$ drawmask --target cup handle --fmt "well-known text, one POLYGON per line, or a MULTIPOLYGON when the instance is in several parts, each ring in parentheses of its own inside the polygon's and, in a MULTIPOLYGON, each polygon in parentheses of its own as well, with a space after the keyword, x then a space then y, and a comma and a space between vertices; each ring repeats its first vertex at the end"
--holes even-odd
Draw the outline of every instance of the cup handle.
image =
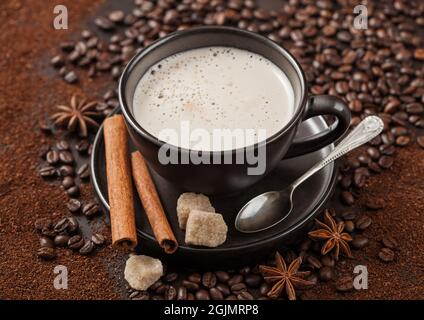
POLYGON ((336 121, 327 129, 322 132, 315 134, 315 135, 303 138, 295 138, 285 157, 283 158, 290 158, 306 154, 320 149, 338 140, 347 130, 350 124, 351 118, 350 112, 346 104, 341 99, 334 96, 326 95, 319 95, 315 96, 310 96, 303 119, 303 121, 315 116, 324 115, 333 115, 336 117, 336 121))

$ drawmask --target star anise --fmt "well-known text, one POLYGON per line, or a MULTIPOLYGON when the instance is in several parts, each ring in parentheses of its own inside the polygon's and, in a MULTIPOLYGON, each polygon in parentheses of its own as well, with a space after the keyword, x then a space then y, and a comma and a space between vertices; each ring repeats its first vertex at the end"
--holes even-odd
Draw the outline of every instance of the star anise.
POLYGON ((316 219, 316 223, 321 228, 308 233, 309 237, 314 240, 318 241, 322 240, 326 240, 326 241, 321 250, 321 254, 325 255, 334 249, 333 253, 333 257, 338 260, 340 248, 348 257, 352 257, 351 251, 348 242, 352 241, 352 237, 347 233, 343 233, 344 227, 344 222, 340 222, 336 223, 327 210, 324 216, 324 223, 316 219))
POLYGON ((311 273, 308 271, 302 272, 298 270, 301 265, 302 261, 301 257, 296 258, 287 268, 286 264, 282 256, 276 251, 275 257, 276 263, 276 267, 265 266, 263 265, 259 266, 260 271, 264 277, 267 282, 274 283, 273 288, 266 294, 272 298, 278 298, 283 290, 285 289, 287 296, 290 300, 296 300, 295 288, 311 286, 313 282, 303 279, 311 273))
POLYGON ((59 105, 55 108, 59 110, 50 117, 56 125, 67 127, 68 131, 77 131, 81 137, 87 137, 88 131, 90 127, 95 128, 99 127, 99 124, 92 118, 99 115, 95 110, 97 103, 96 101, 86 102, 86 99, 79 100, 77 95, 73 94, 71 98, 70 105, 59 105))

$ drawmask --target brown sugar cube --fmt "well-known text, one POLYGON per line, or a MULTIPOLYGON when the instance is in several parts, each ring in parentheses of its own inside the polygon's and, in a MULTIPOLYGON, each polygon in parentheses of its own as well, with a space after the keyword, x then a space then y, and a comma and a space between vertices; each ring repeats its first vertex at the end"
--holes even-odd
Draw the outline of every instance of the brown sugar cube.
POLYGON ((228 228, 221 214, 216 213, 197 210, 191 210, 187 222, 186 229, 185 242, 190 245, 196 245, 210 247, 216 247, 220 245, 226 241, 227 234, 228 228))
POLYGON ((180 195, 177 201, 177 213, 178 217, 179 225, 181 229, 185 229, 186 227, 187 220, 189 216, 191 210, 199 210, 209 212, 215 212, 214 206, 213 208, 208 197, 202 194, 190 193, 184 193, 180 195))
POLYGON ((130 287, 137 290, 146 290, 154 283, 163 275, 163 266, 160 260, 144 255, 132 255, 126 262, 124 273, 125 280, 129 283, 130 287))

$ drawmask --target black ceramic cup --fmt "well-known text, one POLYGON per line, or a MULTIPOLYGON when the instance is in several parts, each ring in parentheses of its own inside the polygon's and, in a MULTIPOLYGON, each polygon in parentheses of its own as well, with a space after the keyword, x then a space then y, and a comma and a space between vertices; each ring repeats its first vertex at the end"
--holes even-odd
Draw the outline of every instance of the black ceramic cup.
MULTIPOLYGON (((137 54, 129 63, 123 73, 119 85, 119 99, 131 139, 144 156, 150 167, 166 179, 181 186, 188 191, 199 192, 206 194, 231 193, 239 191, 255 183, 272 170, 283 158, 299 156, 319 149, 334 142, 344 134, 350 123, 350 113, 345 103, 337 97, 325 95, 309 96, 305 76, 299 64, 290 53, 277 44, 263 36, 240 29, 214 26, 215 27, 200 27, 171 34, 155 42, 137 54), (137 122, 133 114, 133 98, 136 87, 140 79, 149 68, 161 60, 179 52, 209 46, 217 46, 232 47, 249 51, 259 54, 271 61, 284 71, 292 85, 294 93, 295 110, 291 121, 278 132, 258 145, 252 146, 255 151, 264 146, 266 152, 265 172, 259 175, 248 174, 248 168, 253 166, 247 163, 237 163, 236 158, 241 153, 245 153, 245 148, 218 152, 202 151, 202 158, 211 158, 210 164, 203 163, 199 164, 190 163, 186 164, 163 164, 159 161, 158 154, 159 150, 165 143, 145 130, 141 124, 137 122), (295 137, 299 124, 309 118, 320 115, 332 115, 336 117, 336 121, 326 130, 316 135, 299 140, 295 137), (234 161, 218 164, 216 160, 231 157, 234 161)), ((168 146, 172 152, 177 152, 179 156, 186 157, 194 151, 174 146, 168 146)))

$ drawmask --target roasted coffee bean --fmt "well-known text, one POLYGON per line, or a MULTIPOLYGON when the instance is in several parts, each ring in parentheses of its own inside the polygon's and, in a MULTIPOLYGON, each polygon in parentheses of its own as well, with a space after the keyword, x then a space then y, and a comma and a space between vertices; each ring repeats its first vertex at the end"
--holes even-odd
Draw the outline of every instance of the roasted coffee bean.
POLYGON ((215 274, 216 276, 220 282, 225 283, 230 279, 230 276, 228 272, 224 271, 219 271, 215 272, 215 274))
POLYGON ((403 147, 408 145, 409 144, 411 140, 410 137, 406 136, 401 136, 397 137, 395 142, 397 146, 403 147))
POLYGON ((336 283, 336 290, 340 292, 345 292, 353 290, 353 278, 350 276, 345 276, 340 278, 339 278, 336 283))
POLYGON ((212 300, 223 300, 224 298, 223 294, 222 293, 219 289, 215 288, 211 288, 209 291, 210 296, 212 300))
POLYGON ((75 197, 79 195, 80 194, 80 190, 78 186, 76 185, 75 185, 71 187, 66 190, 66 193, 71 197, 75 197))
POLYGON ((49 237, 43 236, 41 237, 40 238, 40 247, 45 247, 54 248, 54 244, 52 240, 49 237))
POLYGON ((386 235, 382 240, 382 244, 386 247, 393 250, 397 249, 399 245, 396 239, 393 237, 389 235, 386 235))
POLYGON ((100 17, 102 16, 95 18, 94 22, 96 26, 103 30, 108 31, 114 29, 114 25, 112 21, 104 17, 100 17))
POLYGON ((247 290, 247 288, 245 284, 241 282, 242 283, 239 283, 232 285, 230 289, 231 289, 231 290, 234 294, 238 294, 242 292, 247 290))
POLYGON ((90 145, 90 142, 86 139, 82 139, 75 145, 75 149, 80 153, 85 153, 87 152, 90 145))
POLYGON ((62 181, 62 185, 65 190, 66 190, 75 185, 75 182, 73 178, 69 176, 66 176, 62 181))
POLYGON ((265 282, 263 283, 262 283, 259 289, 259 293, 264 296, 267 295, 267 294, 271 289, 272 288, 270 284, 265 282))
POLYGON ((357 249, 361 249, 369 244, 369 240, 366 236, 359 234, 356 235, 354 235, 353 238, 352 242, 349 244, 351 244, 353 248, 357 249))
POLYGON ((42 259, 47 260, 51 260, 55 258, 56 256, 56 254, 54 248, 48 247, 42 247, 37 250, 37 256, 42 259))
POLYGON ((216 286, 216 290, 217 289, 222 292, 223 295, 226 296, 230 295, 231 292, 229 287, 226 284, 220 283, 219 282, 216 286))
POLYGON ((389 169, 393 164, 393 158, 389 156, 384 155, 379 159, 378 163, 381 167, 385 169, 389 169))
POLYGON ((151 297, 151 300, 157 301, 164 300, 164 297, 159 295, 155 295, 151 297))
POLYGON ((104 244, 105 242, 105 237, 102 235, 98 233, 92 235, 91 240, 95 245, 100 246, 104 244))
POLYGON ((73 176, 74 174, 74 168, 72 166, 68 165, 62 165, 59 169, 58 171, 60 176, 62 177, 69 176, 73 176))
POLYGON ((87 162, 86 164, 84 164, 77 170, 77 174, 81 179, 85 179, 89 178, 90 174, 90 170, 89 165, 87 162))
POLYGON ((306 260, 309 265, 314 269, 319 269, 323 266, 322 265, 319 259, 311 255, 312 256, 308 256, 306 260))
POLYGON ((247 291, 244 291, 237 294, 237 299, 240 300, 254 300, 254 298, 252 294, 247 291))
POLYGON ((365 204, 368 209, 375 210, 381 209, 385 207, 385 201, 383 198, 379 197, 370 197, 366 202, 366 204, 365 204))
POLYGON ((45 228, 50 228, 52 225, 52 221, 50 219, 42 218, 41 219, 37 219, 34 224, 36 230, 40 232, 45 228))
POLYGON ((138 294, 134 297, 130 299, 135 300, 145 301, 150 299, 150 297, 149 293, 145 291, 140 291, 142 292, 138 292, 138 294))
POLYGON ((177 295, 177 300, 187 300, 187 290, 184 286, 180 286, 179 288, 178 286, 177 295))
POLYGON ((327 266, 323 266, 319 271, 319 276, 320 280, 326 282, 332 280, 333 276, 333 270, 332 268, 327 266))
POLYGON ((52 226, 46 226, 42 228, 41 233, 43 235, 47 237, 53 238, 54 237, 58 234, 57 233, 52 226))
POLYGON ((65 60, 62 55, 55 55, 50 61, 53 67, 58 68, 62 67, 65 64, 65 60))
POLYGON ((69 223, 68 218, 63 218, 56 223, 54 227, 54 231, 57 233, 61 233, 65 231, 68 227, 69 223))
POLYGON ((227 283, 230 287, 234 285, 242 282, 243 280, 243 276, 241 275, 235 275, 231 277, 227 282, 227 283))
POLYGON ((250 274, 246 275, 244 280, 245 280, 246 285, 251 288, 258 288, 260 285, 262 280, 261 276, 260 276, 256 274, 250 274))
POLYGON ((365 165, 369 165, 369 163, 373 160, 367 155, 360 155, 359 157, 358 155, 358 160, 361 164, 365 165))
POLYGON ((378 149, 374 147, 369 147, 367 150, 368 155, 374 160, 378 160, 380 156, 380 153, 378 149))
POLYGON ((352 180, 350 176, 345 176, 341 179, 340 184, 340 185, 343 189, 348 190, 350 187, 352 183, 352 180))
POLYGON ((110 12, 108 16, 109 20, 116 23, 122 22, 124 20, 125 16, 124 12, 121 10, 117 10, 110 12))
POLYGON ((58 246, 59 247, 63 247, 67 246, 68 242, 70 238, 68 235, 57 235, 54 239, 54 245, 58 246))
POLYGON ((169 283, 173 282, 178 278, 178 274, 176 273, 169 273, 163 277, 163 279, 164 281, 169 283))
POLYGON ((195 294, 196 299, 199 300, 210 300, 210 296, 208 291, 203 289, 199 289, 201 290, 198 290, 195 294))
POLYGON ((344 222, 344 230, 349 233, 353 232, 355 228, 354 222, 350 220, 348 220, 344 222))
POLYGON ((424 136, 419 136, 418 138, 417 136, 417 141, 418 145, 422 148, 424 148, 424 136))
POLYGON ((199 273, 192 273, 194 274, 190 274, 187 279, 192 282, 199 284, 201 283, 202 277, 199 273))
POLYGON ((394 146, 392 145, 381 145, 379 148, 379 149, 383 155, 392 155, 394 154, 396 150, 394 146))
POLYGON ((195 291, 199 289, 199 285, 196 283, 186 280, 185 279, 182 283, 183 286, 187 288, 188 291, 195 291))
POLYGON ((98 214, 99 214, 100 210, 100 207, 97 202, 90 202, 83 205, 82 209, 82 213, 89 218, 93 217, 98 214))
POLYGON ((224 299, 227 300, 238 300, 237 297, 238 296, 232 295, 229 296, 224 299))
POLYGON ((79 250, 84 244, 84 239, 79 235, 74 235, 76 236, 72 236, 68 241, 68 247, 71 249, 75 250, 79 250))
MULTIPOLYGON (((353 182, 354 180, 354 185, 359 188, 361 188, 365 185, 366 181, 366 177, 363 173, 362 171, 355 171, 354 177, 353 182)), ((357 170, 359 170, 358 168, 357 170)))
POLYGON ((70 198, 66 205, 68 209, 71 213, 76 213, 80 211, 81 207, 81 203, 78 199, 72 198, 70 198))
POLYGON ((343 202, 345 204, 349 206, 353 204, 355 200, 351 192, 346 191, 342 191, 344 192, 341 192, 341 199, 343 202))
POLYGON ((90 240, 86 241, 85 241, 84 245, 79 249, 79 253, 82 255, 88 255, 93 252, 94 246, 94 245, 92 241, 90 240))
POLYGON ((163 282, 160 280, 158 280, 152 284, 149 288, 150 290, 155 291, 161 286, 163 285, 163 282))
POLYGON ((57 173, 56 169, 54 167, 50 166, 46 166, 41 168, 40 167, 39 172, 40 176, 46 178, 50 178, 56 175, 57 173))
POLYGON ((362 215, 356 219, 355 222, 355 228, 359 230, 364 230, 368 228, 371 224, 372 223, 372 219, 368 216, 366 215, 362 215))
POLYGON ((69 217, 67 218, 68 222, 67 231, 71 234, 75 232, 79 229, 79 225, 78 220, 74 217, 69 217))
POLYGON ((177 290, 172 285, 168 287, 165 294, 165 300, 175 300, 177 297, 177 290))
POLYGON ((387 248, 382 248, 378 254, 379 258, 384 262, 391 262, 394 260, 395 256, 395 254, 391 249, 387 248))
POLYGON ((216 275, 212 272, 207 272, 203 274, 202 279, 202 283, 206 288, 210 288, 215 287, 216 283, 217 283, 217 279, 216 275))
POLYGON ((133 292, 129 295, 129 299, 133 300, 134 299, 139 295, 139 291, 135 291, 133 292))
POLYGON ((47 152, 46 156, 46 160, 49 164, 53 165, 58 163, 59 161, 59 152, 55 150, 51 150, 47 152))
POLYGON ((155 293, 160 294, 160 295, 165 294, 167 290, 169 287, 169 285, 167 284, 162 284, 162 285, 158 287, 155 291, 155 293))
POLYGON ((77 74, 73 71, 69 71, 71 72, 66 73, 64 77, 64 80, 70 84, 74 84, 74 83, 78 82, 78 78, 77 74))
POLYGON ((69 151, 64 150, 59 152, 59 158, 61 162, 65 164, 69 164, 73 163, 74 159, 70 151, 69 151))
POLYGON ((321 257, 321 262, 323 266, 327 266, 332 268, 333 267, 335 266, 335 258, 334 260, 331 256, 327 255, 326 255, 321 257))

